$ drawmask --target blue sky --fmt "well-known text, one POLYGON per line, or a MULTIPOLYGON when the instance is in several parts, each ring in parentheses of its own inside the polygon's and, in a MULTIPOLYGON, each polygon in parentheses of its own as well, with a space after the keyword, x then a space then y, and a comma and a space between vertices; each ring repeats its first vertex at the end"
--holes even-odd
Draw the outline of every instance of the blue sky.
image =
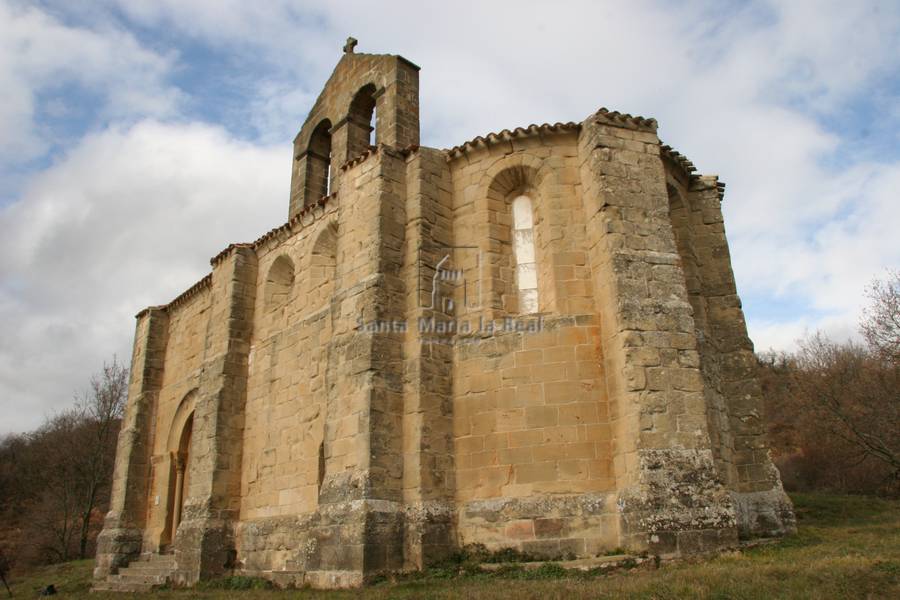
POLYGON ((804 332, 820 329, 835 337, 854 336, 865 284, 900 263, 900 8, 898 2, 596 2, 392 3, 205 0, 97 0, 89 3, 0 1, 0 249, 5 259, 0 268, 0 432, 33 428, 51 411, 64 406, 113 352, 128 362, 136 310, 169 300, 208 272, 208 258, 232 241, 250 240, 286 219, 291 142, 349 34, 359 38, 358 52, 399 53, 421 66, 422 142, 447 148, 480 134, 534 123, 581 120, 600 106, 659 119, 661 137, 691 158, 702 172, 719 174, 728 184, 724 209, 739 288, 756 348, 789 349, 804 332))

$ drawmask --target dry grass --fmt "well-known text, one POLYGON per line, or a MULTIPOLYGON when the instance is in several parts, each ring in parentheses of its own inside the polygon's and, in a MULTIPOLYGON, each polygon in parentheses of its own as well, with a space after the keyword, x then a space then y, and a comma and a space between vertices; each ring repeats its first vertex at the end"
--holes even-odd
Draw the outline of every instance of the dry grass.
MULTIPOLYGON (((775 544, 726 554, 707 560, 694 560, 594 577, 561 574, 553 568, 541 572, 544 579, 522 579, 522 572, 513 570, 505 575, 472 574, 457 576, 450 570, 436 570, 414 580, 378 584, 363 590, 338 592, 216 589, 161 591, 153 596, 184 600, 188 598, 266 600, 321 598, 355 600, 408 599, 517 599, 635 598, 654 599, 683 598, 722 599, 821 598, 900 598, 900 502, 853 496, 838 496, 819 494, 795 494, 800 527, 798 535, 775 544)), ((46 568, 12 581, 16 597, 32 597, 45 585, 53 582, 63 597, 88 597, 92 561, 81 561, 46 568)), ((122 598, 118 595, 91 594, 92 599, 122 598)))

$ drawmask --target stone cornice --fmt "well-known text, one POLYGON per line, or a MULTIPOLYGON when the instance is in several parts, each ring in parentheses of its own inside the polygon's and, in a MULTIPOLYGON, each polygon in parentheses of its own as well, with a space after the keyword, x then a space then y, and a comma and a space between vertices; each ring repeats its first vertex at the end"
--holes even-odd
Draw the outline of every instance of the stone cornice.
POLYGON ((723 201, 726 184, 725 182, 719 180, 718 175, 695 175, 691 181, 689 191, 702 191, 711 189, 715 187, 719 201, 723 201))
POLYGON ((167 313, 173 309, 183 304, 200 293, 210 288, 212 280, 212 275, 210 272, 194 284, 167 304, 148 307, 135 314, 135 318, 139 319, 146 315, 153 310, 159 310, 167 313))
POLYGON ((270 230, 251 243, 241 243, 231 244, 220 252, 209 261, 214 268, 229 256, 236 248, 248 247, 256 251, 269 240, 282 233, 293 233, 303 227, 309 226, 323 214, 326 206, 337 198, 337 191, 323 197, 315 203, 306 206, 287 222, 270 230))
POLYGON ((602 106, 598 111, 594 113, 591 117, 596 123, 636 130, 656 133, 658 125, 656 119, 633 115, 616 111, 612 111, 602 106))
POLYGON ((255 249, 253 243, 232 243, 210 260, 211 265, 214 267, 221 263, 237 249, 242 248, 246 248, 255 249))
POLYGON ((411 61, 400 55, 391 55, 396 57, 399 61, 416 70, 416 71, 420 71, 422 67, 420 67, 411 61))
POLYGON ((139 319, 143 317, 153 311, 165 311, 167 305, 155 305, 144 308, 135 315, 135 319, 139 319))
POLYGON ((724 200, 724 192, 726 185, 724 182, 718 180, 718 176, 714 175, 700 175, 692 161, 682 154, 667 144, 661 144, 660 149, 660 156, 680 172, 687 182, 690 189, 708 189, 702 186, 704 181, 714 182, 720 201, 724 200))
POLYGON ((559 122, 552 124, 532 124, 526 127, 518 127, 513 130, 505 129, 499 132, 488 134, 484 136, 478 136, 446 151, 448 161, 474 150, 490 147, 494 144, 522 138, 535 137, 548 134, 560 134, 579 131, 581 127, 579 123, 570 122, 564 123, 559 122))
POLYGON ((203 291, 210 288, 212 280, 212 274, 210 273, 205 276, 196 283, 174 299, 164 307, 167 312, 187 302, 187 301, 203 291))
POLYGON ((417 144, 412 144, 400 150, 400 154, 406 158, 409 158, 417 154, 421 146, 417 144))
POLYGON ((382 144, 375 146, 369 146, 364 152, 341 165, 340 169, 344 171, 348 170, 364 162, 369 158, 379 153, 398 154, 403 157, 408 157, 416 153, 420 146, 416 144, 409 145, 403 148, 397 148, 382 144))
MULTIPOLYGON (((210 260, 210 264, 214 268, 228 258, 237 248, 249 248, 255 251, 275 236, 285 233, 293 233, 303 227, 309 226, 323 214, 326 206, 338 197, 336 191, 314 203, 303 208, 298 214, 282 225, 272 229, 251 243, 235 243, 229 245, 210 260)), ((141 318, 153 310, 168 312, 177 307, 211 286, 212 278, 212 273, 209 273, 181 294, 167 304, 163 305, 148 307, 137 313, 136 318, 141 318)))
POLYGON ((367 149, 357 156, 346 161, 340 167, 340 171, 345 171, 365 161, 371 156, 376 154, 380 151, 381 145, 369 145, 367 149))
POLYGON ((679 170, 686 180, 690 181, 698 176, 695 174, 697 170, 694 164, 685 156, 667 144, 660 144, 660 156, 668 160, 675 168, 679 170))
POLYGON ((274 237, 282 233, 292 233, 310 225, 324 214, 325 207, 337 198, 337 192, 334 192, 329 195, 324 196, 314 203, 306 206, 296 215, 284 224, 269 231, 254 241, 251 245, 254 250, 257 250, 274 237))

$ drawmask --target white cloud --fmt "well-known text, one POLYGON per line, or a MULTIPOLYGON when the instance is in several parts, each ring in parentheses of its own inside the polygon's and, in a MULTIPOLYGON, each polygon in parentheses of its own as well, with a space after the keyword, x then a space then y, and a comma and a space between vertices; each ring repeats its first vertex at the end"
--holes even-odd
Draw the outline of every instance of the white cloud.
POLYGON ((236 142, 220 128, 202 125, 174 126, 146 120, 128 129, 111 129, 84 139, 63 161, 36 177, 17 203, 0 211, 0 252, 6 259, 0 267, 0 322, 4 322, 4 335, 0 339, 0 393, 4 406, 3 430, 32 427, 52 408, 66 405, 74 388, 86 384, 89 376, 115 351, 127 364, 135 312, 145 306, 167 302, 209 271, 208 259, 232 241, 250 241, 286 218, 290 145, 263 147, 236 142))
POLYGON ((316 99, 318 93, 313 93, 281 81, 265 81, 258 83, 254 97, 248 102, 249 121, 259 134, 259 141, 263 143, 272 143, 292 141, 316 99))
POLYGON ((760 322, 754 330, 754 344, 756 352, 764 352, 773 350, 791 352, 796 351, 800 343, 816 332, 821 332, 833 340, 841 342, 851 340, 861 344, 861 338, 856 328, 856 321, 841 316, 814 320, 801 317, 786 323, 768 321, 760 322))
MULTIPOLYGON (((206 259, 227 242, 251 238, 282 221, 287 204, 290 142, 350 34, 360 39, 358 51, 399 53, 421 65, 422 143, 445 148, 480 134, 535 122, 581 119, 600 106, 659 118, 662 137, 688 155, 704 173, 718 173, 729 184, 724 207, 739 291, 766 306, 810 306, 809 314, 750 320, 751 333, 760 348, 788 348, 806 331, 820 328, 841 338, 853 333, 865 283, 900 261, 900 241, 892 230, 899 221, 900 159, 881 155, 879 163, 846 156, 847 141, 834 117, 862 98, 876 98, 893 113, 869 116, 876 126, 900 130, 895 90, 885 85, 885 77, 900 70, 900 7, 894 4, 826 2, 688 3, 677 6, 647 1, 612 4, 592 2, 394 3, 377 6, 362 0, 336 3, 106 0, 87 13, 68 2, 54 3, 54 13, 72 16, 67 22, 100 23, 75 27, 33 9, 0 8, 0 83, 9 93, 0 109, 0 130, 19 152, 40 153, 43 141, 33 121, 35 92, 60 77, 103 92, 108 118, 132 122, 139 113, 179 119, 179 92, 165 82, 187 40, 214 53, 238 54, 258 67, 259 73, 239 73, 247 96, 235 119, 259 132, 255 145, 238 143, 222 128, 194 124, 178 127, 147 121, 132 128, 115 126, 78 143, 61 163, 36 176, 15 206, 0 216, 0 247, 12 258, 1 269, 0 316, 14 325, 14 341, 0 344, 0 391, 18 408, 22 399, 60 405, 60 393, 83 380, 96 364, 114 348, 127 357, 131 315, 141 306, 169 299, 206 271, 206 259), (136 24, 144 31, 167 31, 150 49, 127 31, 136 24), (32 386, 33 373, 54 373, 54 378, 32 386)), ((748 314, 786 313, 748 305, 748 314)), ((34 425, 34 410, 17 423, 34 425)))
MULTIPOLYGON (((5 99, 0 105, 0 161, 13 163, 36 157, 43 153, 51 142, 39 123, 35 123, 37 96, 42 93, 52 94, 66 84, 74 84, 90 90, 102 99, 104 117, 111 119, 120 119, 135 116, 164 116, 173 114, 179 97, 178 91, 165 83, 165 79, 173 64, 174 57, 157 53, 144 47, 128 32, 101 24, 96 30, 68 25, 38 8, 0 1, 0 85, 5 99)), ((65 108, 65 98, 56 98, 50 101, 50 112, 60 115, 65 108)))

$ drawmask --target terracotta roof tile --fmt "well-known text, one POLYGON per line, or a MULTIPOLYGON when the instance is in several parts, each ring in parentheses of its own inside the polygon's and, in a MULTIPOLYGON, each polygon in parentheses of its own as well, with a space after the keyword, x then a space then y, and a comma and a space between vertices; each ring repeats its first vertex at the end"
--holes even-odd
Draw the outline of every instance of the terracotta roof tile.
POLYGON ((366 150, 359 155, 347 161, 340 166, 340 170, 344 171, 363 162, 371 156, 378 153, 380 146, 376 145, 369 145, 366 150))
POLYGON ((209 273, 181 294, 167 304, 162 307, 165 311, 171 310, 183 304, 188 300, 195 296, 202 291, 210 288, 213 274, 209 273))
POLYGON ((667 159, 677 168, 681 170, 683 175, 689 180, 698 176, 694 174, 698 171, 692 162, 679 152, 675 150, 670 146, 666 144, 661 144, 660 149, 660 153, 662 157, 667 159))
POLYGON ((658 124, 656 119, 639 116, 634 116, 630 114, 617 111, 612 111, 602 106, 592 117, 598 122, 615 126, 624 126, 645 131, 656 132, 658 124))
POLYGON ((558 122, 553 124, 546 123, 541 125, 533 124, 526 127, 518 127, 512 130, 507 129, 494 133, 490 133, 484 136, 478 136, 464 143, 445 151, 448 156, 448 160, 456 157, 474 149, 486 147, 498 142, 508 141, 514 139, 530 137, 547 133, 560 133, 579 130, 582 125, 572 122, 563 123, 558 122))
MULTIPOLYGON (((305 207, 295 216, 286 223, 267 232, 252 243, 238 243, 230 244, 210 260, 210 264, 214 267, 227 258, 236 248, 251 248, 256 250, 273 237, 283 232, 293 232, 296 228, 306 226, 310 222, 304 222, 306 216, 311 216, 314 221, 316 217, 313 213, 317 209, 322 209, 337 196, 337 191, 310 205, 305 207)), ((170 302, 168 304, 145 308, 135 316, 139 318, 152 309, 157 309, 168 311, 180 305, 204 289, 210 288, 213 274, 209 273, 200 280, 170 302)))

